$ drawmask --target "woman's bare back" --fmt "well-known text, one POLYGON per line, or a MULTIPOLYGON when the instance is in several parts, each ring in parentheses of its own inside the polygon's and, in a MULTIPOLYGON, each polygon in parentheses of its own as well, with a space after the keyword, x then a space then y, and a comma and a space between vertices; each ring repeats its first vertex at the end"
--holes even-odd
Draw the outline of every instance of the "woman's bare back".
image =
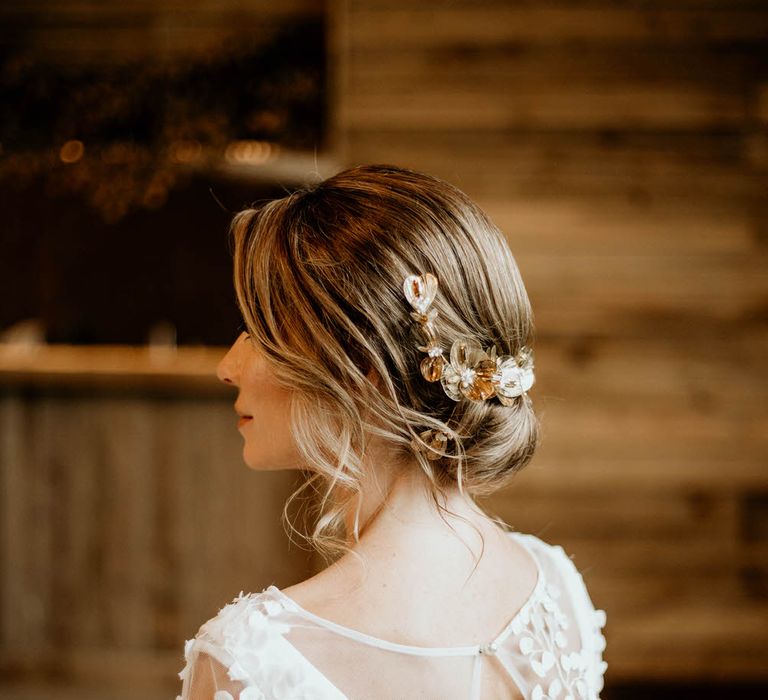
MULTIPOLYGON (((460 646, 480 643, 495 636, 503 625, 529 598, 537 582, 537 565, 526 550, 495 525, 488 523, 480 525, 485 541, 481 559, 474 571, 475 562, 464 544, 450 530, 438 531, 412 529, 404 537, 398 532, 392 533, 392 541, 384 543, 375 535, 362 543, 358 550, 367 561, 367 576, 357 559, 347 554, 335 564, 307 580, 284 589, 284 593, 306 610, 338 624, 394 643, 432 647, 460 646)), ((481 550, 479 537, 465 537, 479 556, 481 550)))

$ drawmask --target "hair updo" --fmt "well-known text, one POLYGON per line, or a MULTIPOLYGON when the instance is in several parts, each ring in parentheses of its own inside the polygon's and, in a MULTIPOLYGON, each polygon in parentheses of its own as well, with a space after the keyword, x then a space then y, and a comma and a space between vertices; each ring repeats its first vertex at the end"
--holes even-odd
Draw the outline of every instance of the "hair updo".
POLYGON ((363 474, 363 456, 370 436, 391 444, 393 465, 414 464, 426 474, 434 498, 451 484, 474 496, 485 496, 506 485, 531 459, 539 440, 539 423, 527 393, 517 397, 511 407, 494 401, 451 400, 439 383, 426 382, 418 367, 423 356, 414 339, 410 307, 403 294, 403 281, 409 274, 433 273, 440 283, 432 307, 438 311, 435 326, 442 346, 447 349, 458 336, 476 339, 484 348, 495 344, 498 354, 514 355, 524 346, 533 347, 533 312, 515 260, 501 232, 464 192, 434 176, 391 165, 364 165, 343 171, 282 198, 243 210, 234 216, 230 230, 234 245, 234 281, 237 301, 247 329, 279 381, 291 390, 291 431, 308 473, 306 482, 288 499, 283 514, 288 525, 326 556, 344 550, 344 510, 358 501, 363 474), (288 516, 288 505, 305 489, 316 490, 314 523, 306 536, 294 528, 288 516), (432 460, 411 445, 425 429, 445 430, 454 435, 441 458, 432 460))

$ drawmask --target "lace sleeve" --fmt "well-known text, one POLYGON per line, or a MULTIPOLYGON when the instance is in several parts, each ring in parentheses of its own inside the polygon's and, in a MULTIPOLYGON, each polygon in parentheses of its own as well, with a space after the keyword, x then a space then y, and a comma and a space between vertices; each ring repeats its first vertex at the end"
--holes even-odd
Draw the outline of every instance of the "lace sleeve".
POLYGON ((281 700, 285 698, 322 698, 341 700, 344 696, 283 636, 292 630, 282 603, 265 593, 243 595, 242 590, 239 596, 219 610, 218 614, 204 623, 193 638, 186 642, 184 650, 186 665, 178 675, 183 681, 182 694, 175 700, 281 700))
POLYGON ((603 660, 603 653, 606 648, 606 639, 603 633, 607 620, 606 610, 596 609, 590 596, 582 575, 572 560, 559 545, 556 549, 560 556, 563 571, 568 580, 571 591, 574 598, 575 610, 585 643, 584 652, 587 656, 589 672, 590 696, 599 698, 604 685, 604 675, 609 665, 603 660))
POLYGON ((233 680, 230 670, 234 665, 234 659, 223 659, 223 650, 213 648, 203 640, 197 638, 187 641, 185 647, 186 666, 179 675, 183 682, 181 695, 175 700, 263 700, 265 696, 260 690, 252 685, 247 686, 240 680, 233 680))
MULTIPOLYGON (((183 681, 181 694, 176 700, 264 700, 264 696, 252 676, 242 665, 243 652, 253 640, 247 635, 248 627, 243 622, 247 618, 251 602, 242 592, 233 601, 220 609, 217 615, 204 623, 193 638, 185 641, 184 652, 185 666, 178 676, 183 681)), ((259 652, 258 645, 252 645, 255 652, 259 652)))

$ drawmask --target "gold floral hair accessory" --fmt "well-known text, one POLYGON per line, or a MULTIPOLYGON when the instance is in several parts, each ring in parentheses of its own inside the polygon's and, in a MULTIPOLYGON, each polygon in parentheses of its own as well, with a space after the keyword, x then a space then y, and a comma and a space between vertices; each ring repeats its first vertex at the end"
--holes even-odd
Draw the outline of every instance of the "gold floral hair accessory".
MULTIPOLYGON (((406 298, 413 309, 410 315, 419 326, 426 342, 417 348, 428 355, 420 362, 420 371, 426 380, 432 382, 440 380, 445 393, 454 401, 460 401, 463 397, 473 401, 484 401, 496 397, 505 406, 514 405, 514 400, 528 391, 534 385, 533 358, 533 349, 524 346, 514 355, 497 355, 497 348, 492 346, 485 350, 473 338, 457 338, 450 347, 449 360, 445 357, 434 326, 437 310, 430 307, 435 297, 438 286, 437 278, 431 272, 422 275, 412 275, 406 277, 403 283, 403 290, 406 298)), ((435 435, 428 435, 433 439, 442 439, 435 435)))
POLYGON ((419 433, 420 442, 414 438, 411 442, 412 449, 424 452, 428 460, 435 460, 439 459, 444 455, 440 454, 445 451, 448 441, 453 438, 452 434, 446 431, 434 429, 429 429, 419 433))

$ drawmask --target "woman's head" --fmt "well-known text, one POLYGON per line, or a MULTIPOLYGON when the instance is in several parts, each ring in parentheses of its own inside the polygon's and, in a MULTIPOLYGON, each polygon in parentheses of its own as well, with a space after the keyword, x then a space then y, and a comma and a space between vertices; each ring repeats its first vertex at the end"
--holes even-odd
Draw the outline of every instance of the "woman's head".
POLYGON ((343 512, 358 496, 365 473, 365 460, 372 444, 386 445, 392 469, 421 470, 435 492, 456 487, 472 495, 486 495, 503 486, 530 461, 539 438, 538 422, 526 393, 506 407, 495 401, 451 400, 439 382, 427 382, 418 368, 423 357, 402 286, 407 275, 433 273, 440 285, 432 306, 438 313, 434 328, 446 352, 456 337, 474 338, 484 347, 495 345, 499 354, 513 355, 533 342, 533 317, 516 262, 500 232, 461 190, 433 176, 389 165, 368 165, 349 169, 280 199, 237 213, 232 222, 235 291, 246 329, 220 367, 219 377, 242 365, 240 408, 255 418, 241 428, 246 439, 245 460, 252 466, 265 466, 280 421, 292 437, 291 446, 272 450, 273 466, 293 465, 311 472, 307 484, 319 492, 317 525, 309 537, 321 551, 331 552, 343 538, 343 512), (438 461, 412 448, 412 440, 429 427, 458 435, 438 461))

